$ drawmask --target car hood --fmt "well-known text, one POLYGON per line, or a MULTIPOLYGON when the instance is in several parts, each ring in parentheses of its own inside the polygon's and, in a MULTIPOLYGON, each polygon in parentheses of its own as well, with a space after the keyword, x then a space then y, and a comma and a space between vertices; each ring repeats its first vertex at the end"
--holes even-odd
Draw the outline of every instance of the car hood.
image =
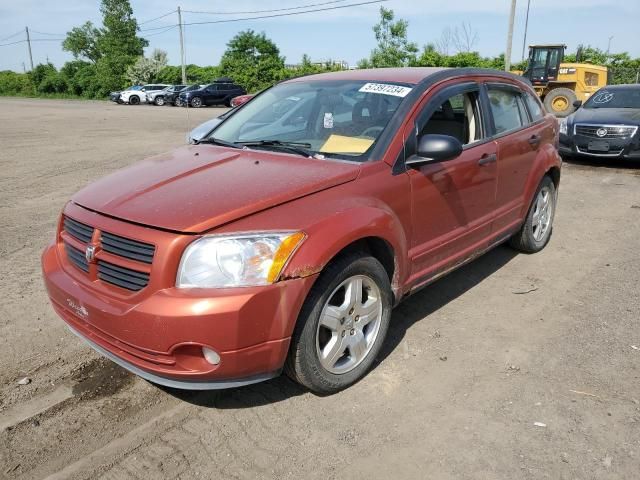
POLYGON ((622 108, 580 108, 573 116, 573 123, 580 123, 614 124, 621 124, 640 125, 640 109, 622 108))
POLYGON ((116 172, 86 187, 71 198, 73 202, 85 208, 110 216, 143 225, 187 233, 201 233, 251 214, 356 179, 360 169, 360 164, 327 160, 308 159, 297 156, 264 151, 238 150, 210 145, 192 145, 148 159, 116 172))

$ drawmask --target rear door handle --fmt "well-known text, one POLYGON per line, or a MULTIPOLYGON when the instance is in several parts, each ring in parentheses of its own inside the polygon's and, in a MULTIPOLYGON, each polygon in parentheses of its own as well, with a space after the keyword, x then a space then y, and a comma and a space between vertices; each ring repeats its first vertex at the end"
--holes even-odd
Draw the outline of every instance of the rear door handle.
POLYGON ((541 142, 541 137, 538 135, 533 135, 528 141, 531 146, 538 147, 541 142))
POLYGON ((495 154, 485 154, 478 160, 478 165, 483 166, 493 163, 497 161, 497 155, 495 154))

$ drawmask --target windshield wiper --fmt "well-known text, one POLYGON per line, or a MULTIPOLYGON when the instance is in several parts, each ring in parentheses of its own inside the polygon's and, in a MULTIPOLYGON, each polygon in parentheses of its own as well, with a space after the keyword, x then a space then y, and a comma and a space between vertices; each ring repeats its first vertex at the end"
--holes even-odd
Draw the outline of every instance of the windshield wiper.
POLYGON ((290 151, 305 157, 312 157, 311 152, 307 149, 311 148, 311 144, 299 142, 292 142, 276 140, 257 140, 255 141, 250 141, 234 142, 235 146, 240 145, 246 147, 275 147, 290 151))
POLYGON ((196 142, 196 144, 213 144, 237 149, 241 148, 241 147, 234 143, 228 142, 221 140, 217 139, 214 137, 207 137, 209 138, 204 138, 196 142))

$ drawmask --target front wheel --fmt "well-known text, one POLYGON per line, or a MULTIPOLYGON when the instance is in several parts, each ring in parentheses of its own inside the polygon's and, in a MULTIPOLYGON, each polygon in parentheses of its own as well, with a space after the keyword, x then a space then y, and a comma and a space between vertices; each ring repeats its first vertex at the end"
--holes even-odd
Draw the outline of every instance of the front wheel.
POLYGON ((511 246, 517 250, 527 253, 535 253, 543 249, 550 240, 557 201, 557 193, 555 185, 549 176, 545 176, 539 186, 524 223, 519 232, 514 235, 510 240, 511 246))
POLYGON ((311 290, 303 307, 293 336, 285 371, 291 378, 315 392, 323 394, 336 393, 361 379, 371 367, 382 346, 389 326, 392 304, 392 297, 389 279, 386 271, 379 261, 363 253, 357 253, 342 257, 327 266, 311 290))
POLYGON ((544 105, 548 112, 552 113, 556 116, 562 118, 566 117, 576 110, 573 104, 577 99, 575 92, 567 88, 556 88, 547 93, 544 99, 544 105))
POLYGON ((137 105, 140 103, 140 99, 138 96, 134 95, 129 98, 129 104, 132 105, 137 105))
POLYGON ((192 107, 197 108, 199 108, 203 106, 202 99, 199 97, 194 97, 191 101, 190 103, 192 107))
POLYGON ((155 105, 159 106, 163 106, 165 103, 164 97, 162 96, 157 96, 154 101, 155 105))

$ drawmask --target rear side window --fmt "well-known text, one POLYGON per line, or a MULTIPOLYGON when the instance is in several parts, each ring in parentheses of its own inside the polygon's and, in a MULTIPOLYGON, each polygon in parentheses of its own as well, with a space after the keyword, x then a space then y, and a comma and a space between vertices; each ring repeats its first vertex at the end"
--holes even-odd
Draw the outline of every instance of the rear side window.
POLYGON ((523 107, 519 92, 509 89, 496 88, 489 87, 488 94, 496 132, 496 134, 500 134, 523 127, 528 121, 527 117, 523 118, 523 107))
POLYGON ((534 96, 533 94, 526 92, 524 95, 525 102, 533 122, 536 122, 544 117, 544 112, 538 100, 534 96))

